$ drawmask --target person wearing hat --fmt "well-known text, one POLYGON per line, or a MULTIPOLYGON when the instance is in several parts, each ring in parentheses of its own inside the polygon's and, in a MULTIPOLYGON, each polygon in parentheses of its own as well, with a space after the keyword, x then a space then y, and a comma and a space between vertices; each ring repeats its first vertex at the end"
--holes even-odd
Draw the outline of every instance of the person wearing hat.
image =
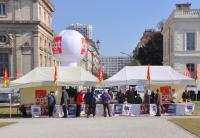
POLYGON ((68 103, 67 102, 69 98, 68 94, 66 90, 66 88, 64 85, 62 88, 62 93, 60 105, 61 105, 63 110, 64 116, 62 117, 67 117, 67 105, 68 103))
POLYGON ((54 91, 51 91, 48 95, 48 105, 49 113, 49 117, 52 117, 54 108, 55 108, 56 100, 54 95, 54 91))
POLYGON ((106 108, 108 111, 108 113, 111 118, 111 114, 110 110, 109 105, 111 98, 111 97, 108 92, 108 90, 105 90, 103 94, 101 96, 103 104, 104 113, 104 117, 108 117, 107 116, 106 108))

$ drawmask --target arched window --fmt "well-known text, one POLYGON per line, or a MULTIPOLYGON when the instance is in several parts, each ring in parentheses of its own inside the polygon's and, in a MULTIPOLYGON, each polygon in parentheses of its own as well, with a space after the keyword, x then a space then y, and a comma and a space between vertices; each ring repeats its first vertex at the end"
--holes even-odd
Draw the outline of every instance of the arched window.
POLYGON ((194 78, 195 76, 195 64, 191 63, 187 63, 189 64, 186 64, 187 69, 190 71, 191 78, 194 78))
POLYGON ((8 38, 4 35, 0 35, 0 43, 6 43, 7 39, 8 38))

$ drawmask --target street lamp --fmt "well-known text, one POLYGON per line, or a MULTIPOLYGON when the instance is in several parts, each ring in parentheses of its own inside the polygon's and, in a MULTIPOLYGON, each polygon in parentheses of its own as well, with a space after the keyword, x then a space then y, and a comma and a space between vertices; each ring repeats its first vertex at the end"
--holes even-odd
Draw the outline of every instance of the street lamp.
POLYGON ((133 65, 141 65, 139 61, 137 59, 133 58, 133 56, 124 52, 120 52, 120 53, 125 55, 129 57, 130 57, 131 63, 133 65))

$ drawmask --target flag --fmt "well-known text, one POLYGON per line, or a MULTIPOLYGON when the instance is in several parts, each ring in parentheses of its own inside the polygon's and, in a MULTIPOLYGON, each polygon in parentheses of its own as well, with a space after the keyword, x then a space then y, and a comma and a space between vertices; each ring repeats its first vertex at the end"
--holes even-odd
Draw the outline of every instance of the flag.
POLYGON ((151 80, 150 69, 150 65, 148 64, 147 76, 147 80, 151 81, 149 80, 151 80))
POLYGON ((197 85, 198 77, 198 63, 195 68, 195 81, 197 85))
POLYGON ((191 77, 191 75, 189 69, 188 70, 187 65, 185 71, 185 76, 190 77, 191 77))
POLYGON ((7 68, 5 68, 4 73, 4 80, 3 87, 6 88, 9 82, 9 80, 7 68))
POLYGON ((57 75, 57 67, 55 65, 54 76, 54 84, 57 85, 57 78, 58 80, 57 75))
POLYGON ((101 67, 98 72, 98 75, 99 83, 102 83, 103 81, 103 71, 101 67))
POLYGON ((83 57, 86 56, 87 48, 87 40, 85 38, 81 38, 82 43, 81 54, 83 57))
POLYGON ((16 79, 19 79, 20 77, 18 70, 16 72, 16 79))

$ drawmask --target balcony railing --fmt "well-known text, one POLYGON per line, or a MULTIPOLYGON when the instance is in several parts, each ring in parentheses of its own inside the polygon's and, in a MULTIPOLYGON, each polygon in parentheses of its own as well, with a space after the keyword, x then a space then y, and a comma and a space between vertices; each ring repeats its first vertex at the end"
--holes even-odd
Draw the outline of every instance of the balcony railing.
POLYGON ((200 9, 192 9, 190 10, 175 10, 173 14, 172 14, 174 18, 200 18, 200 9))

